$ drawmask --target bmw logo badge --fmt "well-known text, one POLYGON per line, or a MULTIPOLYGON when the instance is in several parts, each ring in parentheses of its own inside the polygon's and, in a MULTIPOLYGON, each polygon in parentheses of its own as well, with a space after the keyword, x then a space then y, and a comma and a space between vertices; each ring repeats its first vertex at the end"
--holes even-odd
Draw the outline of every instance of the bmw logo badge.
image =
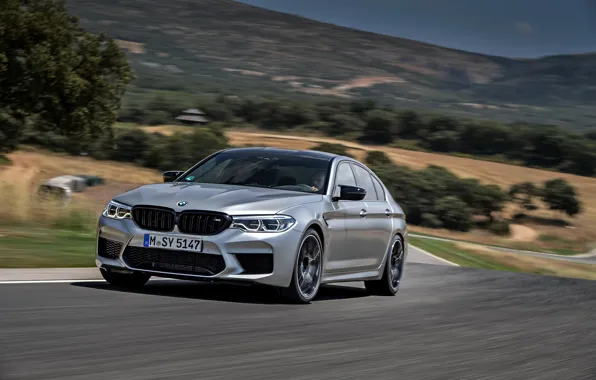
POLYGON ((187 204, 187 202, 185 201, 180 201, 176 204, 181 207, 188 205, 187 204))

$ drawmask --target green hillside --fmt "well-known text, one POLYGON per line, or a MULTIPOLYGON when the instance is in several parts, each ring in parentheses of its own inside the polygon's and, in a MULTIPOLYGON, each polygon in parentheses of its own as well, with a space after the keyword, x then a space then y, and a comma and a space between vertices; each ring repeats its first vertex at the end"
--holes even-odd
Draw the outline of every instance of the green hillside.
POLYGON ((265 94, 283 91, 293 96, 323 95, 340 98, 371 97, 402 107, 448 111, 457 115, 558 124, 578 128, 590 127, 596 112, 596 54, 546 57, 534 60, 516 60, 454 50, 409 40, 350 29, 251 6, 228 0, 104 0, 100 2, 89 0, 68 0, 69 9, 81 18, 82 25, 93 32, 104 32, 120 40, 123 47, 127 49, 138 77, 131 94, 153 89, 189 92, 227 89, 231 92, 249 91, 265 94))

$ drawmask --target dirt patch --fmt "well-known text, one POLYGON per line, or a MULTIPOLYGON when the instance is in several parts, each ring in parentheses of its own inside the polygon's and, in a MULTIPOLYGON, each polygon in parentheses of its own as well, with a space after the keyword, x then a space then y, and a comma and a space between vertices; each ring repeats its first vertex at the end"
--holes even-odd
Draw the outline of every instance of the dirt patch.
POLYGON ((84 193, 75 194, 88 201, 96 208, 103 207, 112 199, 117 195, 131 190, 139 187, 139 184, 125 183, 108 183, 104 185, 92 187, 87 188, 84 193))
POLYGON ((392 76, 375 76, 373 77, 359 77, 338 85, 330 89, 320 88, 301 88, 300 91, 303 92, 324 95, 330 95, 347 98, 351 97, 348 91, 355 88, 368 88, 379 84, 398 83, 403 83, 406 81, 401 78, 392 76))
POLYGON ((538 232, 533 229, 527 226, 515 224, 510 225, 511 233, 510 239, 512 240, 524 242, 530 242, 536 240, 538 237, 538 232))
POLYGON ((144 54, 145 52, 144 44, 142 43, 138 43, 129 41, 121 40, 115 40, 116 44, 120 47, 134 54, 144 54))
POLYGON ((502 108, 494 105, 481 104, 475 103, 457 103, 457 104, 473 108, 478 109, 499 109, 502 108))
POLYGON ((296 81, 301 79, 301 77, 295 76, 275 76, 271 78, 274 81, 296 81))
POLYGON ((249 70, 233 69, 229 68, 225 68, 222 70, 230 72, 235 72, 239 73, 243 75, 252 76, 265 76, 266 74, 262 72, 255 71, 249 70))
POLYGON ((397 83, 403 83, 406 81, 400 78, 389 76, 381 76, 377 77, 363 77, 357 78, 351 81, 333 88, 337 91, 345 91, 349 90, 353 88, 364 88, 371 87, 378 84, 397 83))
POLYGON ((456 242, 455 245, 457 248, 468 251, 481 252, 488 254, 499 253, 501 251, 497 251, 489 247, 465 242, 456 242))

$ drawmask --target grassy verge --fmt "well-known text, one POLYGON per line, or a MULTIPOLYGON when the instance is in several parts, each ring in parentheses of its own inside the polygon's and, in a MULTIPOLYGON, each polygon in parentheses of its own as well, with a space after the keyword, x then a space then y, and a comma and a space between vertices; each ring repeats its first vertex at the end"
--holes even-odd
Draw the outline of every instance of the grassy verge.
POLYGON ((500 248, 541 253, 553 254, 565 256, 571 256, 585 253, 586 250, 579 250, 574 248, 574 242, 562 239, 555 238, 550 240, 542 238, 542 234, 538 240, 547 244, 551 244, 554 246, 548 249, 537 247, 535 242, 510 242, 510 244, 498 243, 481 242, 470 239, 455 238, 451 237, 447 238, 440 235, 435 235, 424 232, 414 231, 410 233, 417 235, 431 238, 448 239, 454 242, 468 243, 473 244, 480 244, 500 248))
POLYGON ((457 243, 414 237, 409 237, 408 240, 411 244, 426 251, 456 264, 467 267, 499 270, 512 271, 518 271, 517 268, 506 265, 498 260, 484 257, 458 248, 457 243))
POLYGON ((73 201, 68 204, 47 200, 42 200, 25 185, 11 185, 4 183, 0 183, 0 268, 69 267, 94 266, 94 234, 97 217, 96 213, 81 201, 73 201))
POLYGON ((413 245, 440 257, 462 266, 468 267, 546 275, 585 279, 596 280, 596 265, 577 263, 560 260, 506 252, 495 250, 488 247, 469 243, 440 241, 422 238, 409 237, 409 242, 413 245))
POLYGON ((88 232, 77 232, 38 227, 0 228, 0 268, 32 268, 55 267, 89 267, 94 265, 95 235, 88 232))
POLYGON ((11 160, 5 156, 1 154, 0 155, 0 165, 7 165, 11 164, 11 160))

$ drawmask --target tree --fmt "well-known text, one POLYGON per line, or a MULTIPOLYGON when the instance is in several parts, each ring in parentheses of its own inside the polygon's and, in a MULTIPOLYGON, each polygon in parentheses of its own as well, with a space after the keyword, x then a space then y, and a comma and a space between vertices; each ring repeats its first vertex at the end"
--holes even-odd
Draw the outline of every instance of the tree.
POLYGON ((509 194, 512 199, 516 203, 524 210, 529 211, 533 211, 537 209, 537 207, 534 203, 533 199, 540 194, 540 188, 539 190, 533 182, 524 182, 512 185, 509 190, 509 194))
POLYGON ((76 151, 101 134, 102 129, 115 121, 121 98, 127 85, 133 77, 133 73, 122 51, 113 40, 104 35, 94 35, 83 30, 78 24, 77 18, 69 15, 64 2, 56 0, 4 0, 0 14, 0 98, 0 111, 13 116, 21 114, 35 117, 36 127, 43 131, 48 131, 68 137, 76 151))
POLYGON ((367 124, 361 137, 361 141, 369 143, 388 144, 392 142, 393 136, 393 115, 388 112, 380 110, 374 110, 367 113, 367 124))
POLYGON ((568 182, 563 179, 554 179, 545 182, 542 194, 542 201, 547 204, 550 210, 559 211, 563 212, 572 217, 578 214, 582 211, 582 207, 575 190, 568 182))
POLYGON ((140 129, 135 128, 126 131, 115 138, 113 142, 115 146, 112 155, 111 159, 124 162, 132 162, 142 164, 145 162, 145 158, 149 150, 150 142, 150 138, 147 133, 140 129))
POLYGON ((21 130, 23 126, 19 119, 7 113, 0 112, 0 153, 7 152, 14 150, 18 144, 21 133, 21 130))
POLYGON ((456 196, 451 195, 440 198, 436 201, 435 205, 437 218, 442 222, 443 227, 453 230, 462 231, 464 232, 469 230, 471 225, 472 216, 468 209, 468 205, 456 196))
POLYGON ((148 166, 154 167, 161 170, 183 170, 190 167, 209 155, 219 150, 229 148, 227 139, 220 132, 208 127, 197 127, 190 133, 179 132, 162 140, 157 143, 152 145, 148 158, 148 166))
POLYGON ((494 213, 502 211, 508 198, 506 193, 504 193, 498 185, 491 184, 487 185, 480 184, 476 181, 464 180, 465 183, 469 184, 470 188, 471 198, 468 204, 476 214, 482 215, 488 217, 491 222, 494 220, 494 213))
POLYGON ((405 139, 409 139, 418 137, 418 134, 422 125, 422 121, 420 120, 419 115, 414 111, 410 110, 406 110, 399 113, 397 118, 399 126, 399 136, 405 139))

